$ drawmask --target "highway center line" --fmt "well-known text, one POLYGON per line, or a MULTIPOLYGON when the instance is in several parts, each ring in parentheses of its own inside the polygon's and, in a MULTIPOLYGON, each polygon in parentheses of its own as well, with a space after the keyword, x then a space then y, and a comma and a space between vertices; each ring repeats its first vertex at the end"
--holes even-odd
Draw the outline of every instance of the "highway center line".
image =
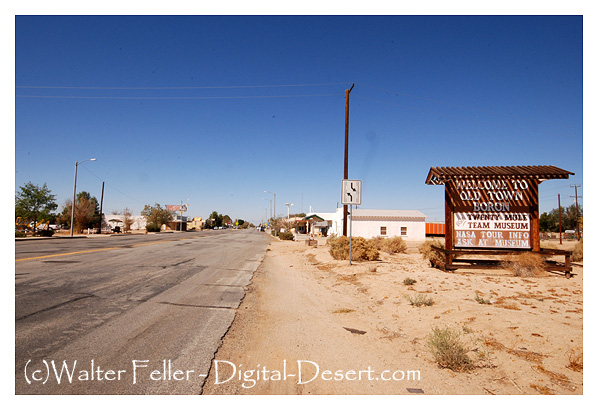
MULTIPOLYGON (((111 247, 109 248, 104 248, 89 250, 80 251, 65 253, 41 256, 25 258, 20 259, 16 259, 15 262, 39 259, 56 257, 70 255, 74 255, 78 254, 95 252, 111 250, 123 248, 124 247, 111 247)), ((136 247, 155 244, 163 243, 167 242, 180 241, 180 239, 175 239, 171 240, 166 240, 154 242, 138 244, 131 246, 136 247)))

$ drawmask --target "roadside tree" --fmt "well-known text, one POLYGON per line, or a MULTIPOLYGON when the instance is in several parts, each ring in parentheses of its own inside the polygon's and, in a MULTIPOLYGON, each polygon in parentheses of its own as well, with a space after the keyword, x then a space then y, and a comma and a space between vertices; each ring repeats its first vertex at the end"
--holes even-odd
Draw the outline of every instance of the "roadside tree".
POLYGON ((157 202, 154 206, 145 205, 143 211, 142 209, 141 215, 145 218, 146 222, 146 229, 149 231, 160 231, 160 227, 164 224, 167 224, 174 220, 174 213, 161 207, 157 202))
MULTIPOLYGON (((576 229, 577 217, 579 221, 583 214, 581 206, 577 211, 575 203, 567 207, 561 207, 562 231, 576 229)), ((557 232, 559 229, 559 211, 557 207, 549 212, 542 213, 539 220, 540 228, 541 232, 557 232)))
MULTIPOLYGON (((74 219, 74 232, 80 233, 87 228, 93 228, 99 225, 101 221, 101 219, 98 200, 85 191, 82 191, 76 195, 76 201, 74 219)), ((71 217, 72 201, 68 200, 66 202, 59 220, 61 224, 66 224, 70 225, 71 221, 71 217)))
POLYGON ((223 224, 223 216, 216 211, 213 211, 210 215, 206 221, 205 226, 206 228, 211 229, 215 227, 221 227, 223 224))
POLYGON ((130 231, 131 231, 131 227, 134 223, 134 219, 132 218, 132 214, 127 207, 122 213, 123 217, 123 231, 126 233, 130 231))
POLYGON ((20 217, 28 223, 32 222, 35 231, 38 222, 44 220, 52 222, 55 218, 51 211, 56 210, 58 206, 55 201, 56 199, 55 195, 52 195, 46 184, 41 187, 29 182, 20 188, 15 197, 15 216, 20 217))

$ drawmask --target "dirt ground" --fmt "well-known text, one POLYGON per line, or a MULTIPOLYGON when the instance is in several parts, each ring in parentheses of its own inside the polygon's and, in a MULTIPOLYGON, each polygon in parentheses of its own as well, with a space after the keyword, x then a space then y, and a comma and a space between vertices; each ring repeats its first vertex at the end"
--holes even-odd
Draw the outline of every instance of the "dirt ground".
MULTIPOLYGON (((382 252, 380 261, 355 263, 333 260, 323 240, 314 248, 300 242, 272 240, 260 269, 255 274, 235 319, 215 357, 203 394, 412 394, 416 395, 459 394, 489 395, 498 394, 583 394, 583 385, 582 357, 583 343, 583 263, 576 263, 570 280, 555 272, 534 278, 520 278, 502 270, 461 270, 450 273, 431 268, 418 252, 418 244, 410 244, 406 253, 390 255, 382 252), (454 371, 438 366, 427 344, 434 327, 447 327, 459 333, 475 367, 467 371, 454 371), (413 306, 408 299, 419 295, 433 300, 431 306, 413 306), (404 285, 404 278, 417 280, 413 285, 404 285)), ((573 242, 564 245, 573 248, 573 242)))

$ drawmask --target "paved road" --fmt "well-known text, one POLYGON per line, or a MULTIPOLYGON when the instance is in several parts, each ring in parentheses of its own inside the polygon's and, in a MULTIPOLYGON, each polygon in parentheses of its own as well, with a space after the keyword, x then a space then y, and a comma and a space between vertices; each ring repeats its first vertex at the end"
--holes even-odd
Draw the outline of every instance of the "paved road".
POLYGON ((211 232, 66 239, 56 239, 15 242, 15 390, 17 394, 199 394, 209 370, 213 356, 230 325, 244 293, 244 289, 262 260, 269 238, 264 234, 249 229, 211 232))

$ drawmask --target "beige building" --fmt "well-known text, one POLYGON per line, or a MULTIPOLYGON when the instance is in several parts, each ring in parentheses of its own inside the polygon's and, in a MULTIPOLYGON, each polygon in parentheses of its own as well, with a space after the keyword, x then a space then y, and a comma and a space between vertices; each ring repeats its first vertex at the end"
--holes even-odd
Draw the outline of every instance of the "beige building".
POLYGON ((187 228, 188 230, 192 229, 199 230, 203 228, 205 221, 200 217, 193 217, 193 219, 187 221, 187 228))

